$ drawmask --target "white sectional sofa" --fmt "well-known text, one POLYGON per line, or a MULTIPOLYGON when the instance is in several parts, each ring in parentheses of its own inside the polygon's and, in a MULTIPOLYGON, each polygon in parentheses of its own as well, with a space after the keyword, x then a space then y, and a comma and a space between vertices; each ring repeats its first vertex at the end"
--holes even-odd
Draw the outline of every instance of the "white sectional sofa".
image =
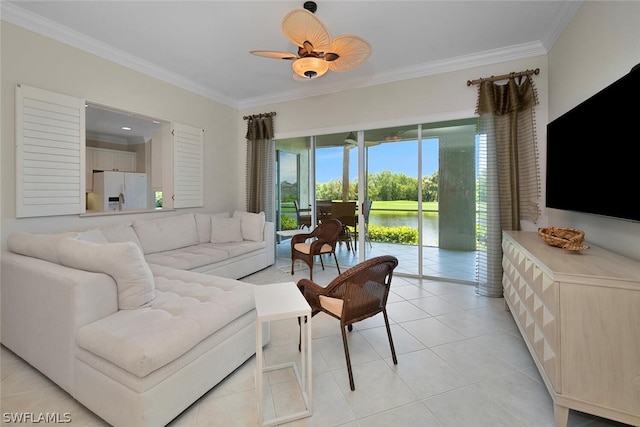
MULTIPOLYGON (((154 220, 135 221, 99 229, 50 235, 11 234, 7 242, 9 251, 2 254, 1 340, 4 345, 48 377, 89 409, 113 426, 164 426, 254 354, 256 326, 253 285, 234 279, 266 267, 275 261, 273 224, 264 221, 263 215, 236 212, 232 215, 185 214, 154 220), (219 273, 229 276, 223 277, 202 272, 219 273)), ((265 329, 263 335, 267 343, 270 333, 265 329)))
POLYGON ((131 223, 123 223, 99 229, 109 242, 133 241, 142 249, 146 260, 150 263, 192 271, 238 279, 265 268, 275 263, 275 229, 273 223, 265 221, 264 213, 257 214, 236 211, 231 214, 226 212, 213 214, 190 213, 154 220, 135 220, 131 223))

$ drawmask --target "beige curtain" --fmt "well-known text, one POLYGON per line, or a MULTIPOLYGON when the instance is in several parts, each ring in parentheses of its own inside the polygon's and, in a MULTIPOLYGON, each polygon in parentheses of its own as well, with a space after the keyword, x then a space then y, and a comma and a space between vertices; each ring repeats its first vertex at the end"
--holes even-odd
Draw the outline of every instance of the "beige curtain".
POLYGON ((485 296, 502 297, 502 230, 520 230, 520 219, 527 219, 536 222, 539 214, 539 198, 540 194, 538 153, 535 129, 535 119, 534 108, 538 103, 536 89, 529 75, 518 78, 511 77, 506 84, 497 84, 492 81, 482 81, 479 86, 476 112, 479 116, 479 134, 486 139, 486 151, 481 151, 481 160, 485 174, 482 178, 486 180, 480 195, 482 209, 479 215, 479 238, 482 246, 478 256, 478 293, 485 296))
POLYGON ((265 220, 273 222, 275 217, 274 194, 275 148, 273 118, 275 112, 244 117, 247 121, 247 131, 246 135, 247 145, 246 184, 246 198, 247 210, 254 213, 265 212, 265 220))

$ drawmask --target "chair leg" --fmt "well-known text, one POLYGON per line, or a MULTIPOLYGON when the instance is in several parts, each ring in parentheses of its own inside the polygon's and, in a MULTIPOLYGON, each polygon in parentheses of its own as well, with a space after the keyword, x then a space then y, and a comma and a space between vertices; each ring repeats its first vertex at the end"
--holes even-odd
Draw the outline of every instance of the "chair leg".
POLYGON ((313 317, 317 312, 312 311, 311 316, 304 316, 298 317, 299 331, 299 343, 298 347, 299 353, 301 350, 301 337, 302 323, 301 318, 304 318, 304 322, 305 324, 309 321, 311 321, 313 317))
MULTIPOLYGON (((298 317, 299 331, 299 342, 298 347, 299 353, 301 350, 301 335, 302 325, 301 318, 303 317, 298 317)), ((306 316, 303 316, 305 320, 305 324, 308 321, 306 316)))
POLYGON ((336 263, 337 271, 338 269, 338 274, 341 274, 340 269, 338 262, 337 257, 334 251, 333 255, 336 263))
POLYGON ((393 362, 397 365, 398 364, 394 345, 392 338, 389 322, 386 310, 386 307, 383 311, 383 312, 386 328, 389 341, 392 355, 393 362))
POLYGON ((357 225, 354 227, 354 231, 352 234, 353 241, 354 251, 357 250, 357 242, 358 238, 357 225))
POLYGON ((351 365, 349 353, 346 333, 344 325, 341 325, 341 329, 344 349, 348 372, 349 379, 350 383, 350 387, 352 391, 355 391, 355 388, 351 365))
POLYGON ((301 317, 298 317, 297 320, 298 320, 299 330, 299 342, 298 347, 299 353, 301 350, 301 332, 302 326, 301 321, 301 317))

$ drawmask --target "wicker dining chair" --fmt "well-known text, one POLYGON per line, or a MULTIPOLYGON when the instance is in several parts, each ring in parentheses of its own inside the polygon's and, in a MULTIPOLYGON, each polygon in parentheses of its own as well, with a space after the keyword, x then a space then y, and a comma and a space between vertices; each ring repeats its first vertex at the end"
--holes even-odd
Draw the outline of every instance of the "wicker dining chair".
POLYGON ((299 204, 298 200, 294 200, 294 205, 296 210, 296 214, 297 226, 299 229, 304 227, 309 228, 311 227, 311 221, 312 217, 310 208, 301 208, 299 204))
POLYGON ((312 309, 311 317, 321 312, 323 312, 341 321, 340 325, 351 390, 355 390, 345 326, 350 332, 353 328, 352 324, 382 312, 383 314, 394 364, 398 364, 391 333, 386 307, 393 271, 398 266, 398 258, 388 255, 372 258, 356 265, 338 276, 325 287, 319 285, 308 279, 302 279, 298 281, 297 285, 312 309))
POLYGON ((323 271, 324 265, 322 256, 328 254, 333 254, 339 274, 340 274, 340 269, 335 252, 338 236, 342 231, 343 227, 340 221, 336 219, 326 219, 313 230, 309 233, 302 233, 294 235, 291 239, 291 274, 294 275, 294 268, 295 260, 299 259, 303 261, 309 266, 310 272, 310 279, 313 280, 313 266, 315 257, 319 256, 323 271))
POLYGON ((357 229, 357 223, 356 210, 357 202, 331 202, 331 218, 336 218, 342 223, 343 229, 338 238, 339 243, 345 242, 348 251, 351 251, 353 245, 354 251, 356 247, 351 229, 357 229))

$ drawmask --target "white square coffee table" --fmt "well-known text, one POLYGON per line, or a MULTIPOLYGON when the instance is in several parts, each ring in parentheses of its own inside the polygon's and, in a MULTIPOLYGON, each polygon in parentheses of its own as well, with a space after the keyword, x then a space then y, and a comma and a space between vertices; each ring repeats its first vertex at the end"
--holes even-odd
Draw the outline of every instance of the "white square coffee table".
POLYGON ((254 294, 257 314, 256 337, 256 390, 259 422, 264 426, 271 426, 310 416, 312 415, 311 323, 311 308, 294 282, 256 286, 254 294), (263 416, 263 373, 286 368, 293 368, 305 405, 304 411, 278 417, 264 421, 263 416), (264 323, 289 318, 300 318, 301 330, 301 372, 298 372, 296 364, 292 362, 269 366, 265 366, 263 354, 262 333, 264 323))

